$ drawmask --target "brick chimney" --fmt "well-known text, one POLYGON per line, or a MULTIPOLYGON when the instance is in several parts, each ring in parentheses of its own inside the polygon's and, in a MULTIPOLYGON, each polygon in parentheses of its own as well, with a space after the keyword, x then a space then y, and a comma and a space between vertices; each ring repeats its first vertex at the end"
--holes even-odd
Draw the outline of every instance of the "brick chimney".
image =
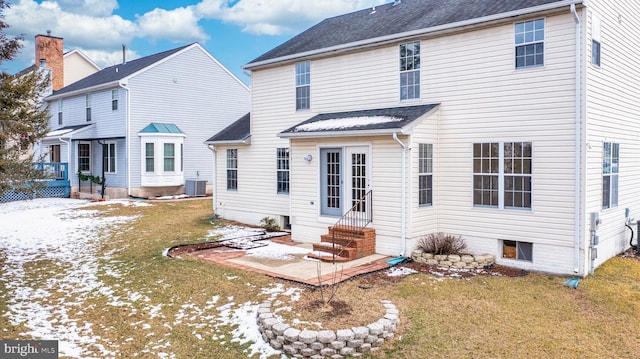
POLYGON ((35 35, 35 61, 37 66, 45 66, 51 69, 52 77, 52 87, 54 91, 64 87, 64 67, 63 44, 63 38, 51 36, 51 32, 47 30, 47 35, 35 35))

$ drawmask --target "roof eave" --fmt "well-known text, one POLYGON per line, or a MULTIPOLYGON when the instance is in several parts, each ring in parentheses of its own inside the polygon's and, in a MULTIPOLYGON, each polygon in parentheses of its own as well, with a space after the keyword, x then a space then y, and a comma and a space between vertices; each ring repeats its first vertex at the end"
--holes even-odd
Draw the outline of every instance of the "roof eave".
POLYGON ((403 128, 376 129, 374 130, 353 130, 331 131, 319 131, 297 132, 283 132, 278 134, 278 137, 283 138, 314 138, 337 137, 353 137, 370 136, 391 135, 394 133, 406 134, 406 130, 403 126, 403 128))
POLYGON ((416 30, 378 37, 334 46, 303 52, 247 64, 242 67, 245 70, 251 70, 255 68, 271 65, 276 63, 288 61, 300 58, 311 57, 332 52, 339 52, 361 48, 365 48, 383 43, 395 41, 399 39, 456 29, 456 28, 477 26, 481 24, 529 14, 553 10, 572 5, 582 4, 587 0, 566 0, 558 2, 542 5, 478 18, 457 22, 416 30))
POLYGON ((70 97, 82 94, 110 88, 119 87, 123 84, 122 80, 113 81, 94 86, 80 89, 72 91, 59 94, 55 94, 45 97, 44 100, 48 102, 56 100, 67 97, 70 97))
POLYGON ((209 141, 205 141, 204 144, 209 145, 250 145, 251 143, 251 137, 250 135, 242 139, 234 140, 209 141))

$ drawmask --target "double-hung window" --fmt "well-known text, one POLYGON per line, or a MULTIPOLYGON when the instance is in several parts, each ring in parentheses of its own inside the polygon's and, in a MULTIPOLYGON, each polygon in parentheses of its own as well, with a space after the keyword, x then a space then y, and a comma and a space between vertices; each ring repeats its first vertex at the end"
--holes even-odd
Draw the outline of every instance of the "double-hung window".
POLYGON ((592 63, 594 66, 601 67, 601 20, 597 15, 592 15, 592 45, 591 49, 592 57, 592 63))
POLYGON ((473 147, 473 200, 474 206, 480 206, 501 208, 519 208, 530 209, 532 204, 532 144, 528 142, 497 142, 493 143, 476 143, 473 147))
POLYGON ((289 148, 277 148, 276 153, 277 151, 277 193, 282 194, 288 194, 290 189, 289 170, 289 148))
POLYGON ((310 61, 303 61, 305 62, 296 63, 295 66, 296 90, 296 110, 308 110, 310 107, 310 61))
POLYGON ((58 125, 62 125, 63 123, 63 100, 61 99, 59 100, 58 101, 58 125))
POLYGON ((111 101, 112 107, 112 111, 118 110, 118 89, 114 89, 111 91, 111 95, 112 99, 111 101))
POLYGON ((105 173, 116 173, 116 143, 104 143, 103 146, 103 168, 105 173))
POLYGON ((227 149, 226 153, 227 155, 226 163, 227 165, 227 190, 237 190, 238 186, 238 154, 237 149, 227 149))
POLYGON ((145 172, 151 173, 155 172, 155 153, 154 155, 155 149, 155 144, 153 143, 145 143, 145 172))
POLYGON ((89 143, 78 143, 78 170, 82 172, 91 172, 91 151, 89 143))
POLYGON ((420 99, 420 42, 418 41, 400 45, 399 63, 400 71, 400 100, 420 99))
POLYGON ((419 150, 418 165, 419 169, 419 180, 418 197, 420 206, 425 206, 432 205, 433 181, 432 182, 433 172, 433 145, 429 144, 419 143, 419 150))
POLYGON ((618 207, 618 190, 619 168, 619 144, 617 143, 605 142, 603 147, 603 176, 602 199, 602 205, 603 209, 618 207))
POLYGON ((86 111, 86 121, 89 122, 92 120, 91 106, 91 94, 87 94, 85 98, 86 106, 85 105, 86 111))
POLYGON ((175 170, 175 144, 173 143, 164 143, 164 172, 174 172, 175 170))
POLYGON ((544 40, 545 36, 544 23, 544 19, 538 19, 534 20, 521 22, 515 24, 515 68, 524 68, 540 66, 544 66, 544 40))

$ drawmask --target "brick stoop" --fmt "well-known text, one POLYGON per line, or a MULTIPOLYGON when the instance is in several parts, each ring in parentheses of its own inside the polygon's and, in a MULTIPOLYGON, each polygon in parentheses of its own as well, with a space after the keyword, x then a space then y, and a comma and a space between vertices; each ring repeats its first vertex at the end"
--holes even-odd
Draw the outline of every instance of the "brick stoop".
POLYGON ((375 229, 370 228, 366 228, 354 231, 345 227, 333 226, 329 228, 329 233, 321 236, 321 243, 313 244, 313 252, 318 251, 326 254, 321 254, 309 253, 308 256, 314 258, 324 261, 334 261, 333 253, 336 255, 335 262, 344 262, 364 257, 368 255, 375 254, 375 229))

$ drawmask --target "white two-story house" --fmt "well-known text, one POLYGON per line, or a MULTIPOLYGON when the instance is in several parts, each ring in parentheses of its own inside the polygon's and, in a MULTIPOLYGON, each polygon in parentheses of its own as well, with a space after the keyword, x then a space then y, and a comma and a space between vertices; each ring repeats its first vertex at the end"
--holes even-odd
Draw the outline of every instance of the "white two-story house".
POLYGON ((624 226, 640 214, 640 114, 636 109, 636 99, 640 97, 638 61, 640 50, 638 36, 640 3, 628 0, 528 0, 518 1, 400 0, 325 20, 245 65, 252 79, 251 113, 208 141, 215 147, 217 175, 214 209, 227 218, 254 224, 268 216, 291 228, 293 241, 316 243, 345 214, 366 211, 376 235, 375 252, 392 256, 409 256, 419 240, 430 233, 441 232, 462 236, 471 252, 496 254, 498 264, 545 272, 584 275, 629 246, 630 231, 624 226))
POLYGON ((42 143, 42 148, 51 154, 58 153, 62 162, 68 162, 72 192, 83 192, 95 187, 83 183, 98 177, 105 180, 105 194, 112 198, 172 195, 185 193, 185 186, 192 179, 192 186, 200 187, 196 196, 212 192, 213 174, 210 151, 202 144, 210 135, 249 111, 249 89, 210 54, 198 44, 194 43, 109 67, 62 88, 46 98, 51 115, 49 126, 51 131, 42 143))

